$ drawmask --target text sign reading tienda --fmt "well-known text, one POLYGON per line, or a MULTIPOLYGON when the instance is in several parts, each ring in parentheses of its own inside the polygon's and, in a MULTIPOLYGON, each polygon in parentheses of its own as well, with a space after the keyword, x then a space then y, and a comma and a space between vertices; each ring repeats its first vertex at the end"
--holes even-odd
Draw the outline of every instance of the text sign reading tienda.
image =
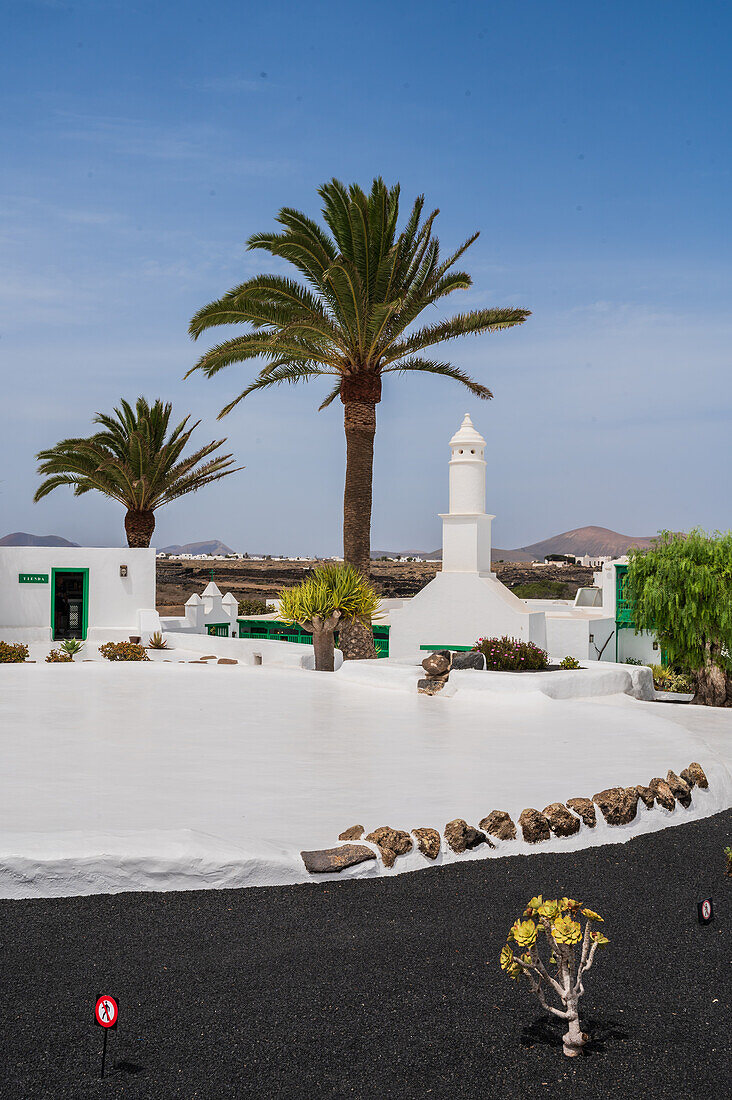
POLYGON ((714 918, 713 903, 711 898, 709 898, 697 903, 698 915, 698 920, 700 924, 709 924, 714 918))
POLYGON ((95 1020, 98 1025, 104 1028, 116 1028, 119 1014, 118 1004, 114 998, 108 995, 103 995, 98 998, 95 1008, 95 1020))
POLYGON ((49 580, 49 575, 44 573, 20 573, 18 579, 20 584, 48 584, 49 580))

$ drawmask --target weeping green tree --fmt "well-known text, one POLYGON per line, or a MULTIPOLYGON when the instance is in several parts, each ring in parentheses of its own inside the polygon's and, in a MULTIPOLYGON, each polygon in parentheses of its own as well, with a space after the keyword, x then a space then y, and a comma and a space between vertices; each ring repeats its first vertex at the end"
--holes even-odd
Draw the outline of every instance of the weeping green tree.
POLYGON ((479 234, 475 233, 447 257, 441 258, 439 239, 432 233, 438 210, 424 215, 424 196, 417 197, 401 231, 398 226, 400 188, 375 179, 368 195, 357 185, 346 186, 334 179, 319 189, 325 228, 296 209, 282 208, 277 216, 283 232, 256 233, 247 244, 291 264, 303 281, 278 274, 263 274, 248 280, 200 310, 191 321, 190 332, 194 340, 211 328, 233 324, 245 324, 249 330, 208 350, 193 368, 211 377, 232 364, 260 359, 259 375, 222 410, 221 417, 255 390, 330 376, 334 385, 319 408, 323 409, 339 397, 343 405, 346 442, 343 542, 345 560, 367 574, 370 568, 370 534, 376 405, 381 401, 383 376, 419 372, 452 378, 481 400, 492 397, 489 389, 449 362, 424 356, 427 349, 459 337, 497 331, 522 323, 530 311, 516 308, 483 308, 421 323, 418 318, 429 307, 439 307, 450 294, 471 287, 471 276, 455 266, 479 234))
POLYGON ((102 429, 89 437, 65 439, 37 455, 39 475, 46 477, 34 495, 36 503, 61 485, 72 485, 75 497, 95 490, 119 502, 126 509, 125 528, 129 547, 149 547, 155 525, 155 511, 166 504, 236 472, 233 456, 228 454, 211 457, 227 440, 215 440, 186 455, 185 451, 200 420, 189 425, 189 416, 170 430, 172 406, 158 399, 151 405, 140 396, 134 407, 123 399, 112 416, 99 413, 93 419, 102 429))
POLYGON ((379 597, 362 572, 347 564, 333 564, 321 566, 296 587, 279 592, 279 615, 283 621, 297 623, 313 635, 316 669, 320 671, 334 671, 334 634, 356 621, 370 631, 372 620, 379 606, 379 597))
POLYGON ((650 550, 631 550, 625 584, 627 597, 633 609, 636 629, 654 632, 670 663, 693 675, 696 693, 695 702, 713 706, 732 706, 732 532, 710 536, 698 529, 686 535, 663 531, 650 550))

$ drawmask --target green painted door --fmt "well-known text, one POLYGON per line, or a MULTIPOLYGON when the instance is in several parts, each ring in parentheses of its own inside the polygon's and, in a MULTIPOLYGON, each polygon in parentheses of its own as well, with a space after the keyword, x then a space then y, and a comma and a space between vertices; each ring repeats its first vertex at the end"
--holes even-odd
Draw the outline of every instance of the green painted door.
POLYGON ((74 638, 86 640, 88 623, 89 569, 55 568, 52 571, 51 596, 51 620, 53 641, 74 638))

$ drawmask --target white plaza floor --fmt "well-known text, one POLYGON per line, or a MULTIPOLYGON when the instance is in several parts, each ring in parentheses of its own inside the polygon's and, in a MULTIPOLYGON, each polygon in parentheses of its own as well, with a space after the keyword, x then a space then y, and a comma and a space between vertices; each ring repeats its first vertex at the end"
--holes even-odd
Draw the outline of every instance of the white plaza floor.
MULTIPOLYGON (((522 809, 592 794, 607 787, 636 785, 699 760, 709 777, 710 790, 695 789, 690 809, 640 808, 632 825, 610 828, 601 819, 596 829, 533 846, 518 840, 459 856, 444 850, 437 862, 562 849, 626 840, 640 832, 686 822, 732 806, 732 712, 639 701, 617 692, 598 699, 552 699, 537 691, 504 695, 470 688, 489 673, 464 673, 452 698, 417 696, 416 691, 394 690, 340 675, 270 667, 171 664, 6 665, 0 669, 0 897, 44 896, 137 889, 175 889, 308 882, 299 850, 331 846, 349 825, 437 828, 459 816, 474 825, 492 809, 507 810, 516 821, 522 809)), ((386 872, 379 859, 343 874, 376 875, 434 865, 414 851, 386 872)))

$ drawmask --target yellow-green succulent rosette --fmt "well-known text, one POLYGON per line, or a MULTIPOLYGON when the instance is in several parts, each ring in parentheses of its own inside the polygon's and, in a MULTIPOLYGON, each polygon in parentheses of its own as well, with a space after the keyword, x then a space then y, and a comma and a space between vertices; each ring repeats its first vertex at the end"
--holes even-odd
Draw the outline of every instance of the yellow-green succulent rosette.
POLYGON ((530 920, 517 921, 512 928, 513 938, 517 945, 521 947, 530 947, 536 942, 537 932, 537 927, 534 921, 530 920))
POLYGON ((582 930, 580 924, 572 919, 570 915, 560 916, 553 922, 551 929, 555 942, 559 944, 573 945, 578 943, 582 937, 582 930))
POLYGON ((556 900, 545 900, 538 910, 538 915, 549 920, 552 920, 560 915, 560 906, 556 900))
POLYGON ((601 949, 605 947, 610 941, 603 933, 598 930, 594 930, 590 932, 590 939, 601 949))
POLYGON ((583 908, 581 911, 586 918, 590 921, 595 922, 604 922, 604 918, 590 909, 588 908, 583 908))
POLYGON ((543 901, 542 894, 537 897, 533 897, 528 903, 524 913, 526 917, 534 915, 538 910, 542 904, 543 901))
POLYGON ((574 913, 582 907, 582 903, 571 898, 563 897, 560 902, 560 907, 563 912, 568 910, 574 913))
POLYGON ((514 956, 513 951, 509 944, 506 944, 502 949, 500 956, 500 966, 502 970, 509 970, 514 962, 514 956))

